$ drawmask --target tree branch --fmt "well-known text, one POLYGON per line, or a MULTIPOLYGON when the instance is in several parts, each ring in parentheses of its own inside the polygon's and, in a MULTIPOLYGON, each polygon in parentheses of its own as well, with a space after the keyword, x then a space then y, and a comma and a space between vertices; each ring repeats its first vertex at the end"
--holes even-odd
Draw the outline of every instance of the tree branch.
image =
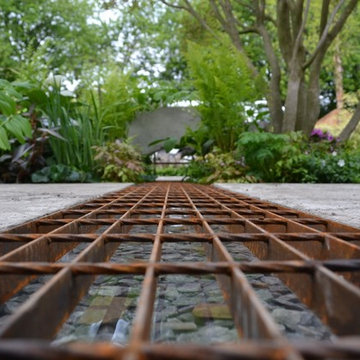
POLYGON ((243 34, 255 33, 259 34, 259 29, 255 27, 249 27, 247 28, 243 28, 243 29, 238 31, 238 34, 242 35, 243 34))
MULTIPOLYGON (((303 66, 304 69, 311 65, 315 58, 323 47, 328 39, 329 30, 331 25, 333 22, 336 15, 345 1, 346 0, 340 0, 334 9, 325 27, 317 46, 314 51, 312 55, 311 54, 308 60, 303 66)), ((344 23, 346 19, 347 18, 345 18, 344 23)), ((357 0, 354 1, 357 2, 357 0)))
POLYGON ((217 39, 220 43, 222 42, 220 38, 216 33, 208 24, 205 19, 200 16, 199 14, 193 7, 188 0, 183 0, 185 4, 186 5, 173 4, 166 0, 160 0, 161 2, 170 7, 187 11, 189 13, 199 22, 202 27, 211 33, 213 37, 217 39))
POLYGON ((298 53, 303 35, 309 12, 310 4, 310 0, 307 0, 307 2, 304 17, 303 15, 301 25, 299 30, 294 44, 292 56, 292 60, 294 60, 298 53))
POLYGON ((161 0, 159 1, 166 5, 173 8, 177 9, 186 10, 188 11, 189 10, 185 7, 180 5, 172 4, 165 0, 161 0))
POLYGON ((277 1, 277 30, 280 50, 284 59, 287 64, 291 61, 292 54, 293 34, 292 33, 290 23, 289 5, 287 1, 277 1))
POLYGON ((226 31, 227 27, 227 24, 225 19, 222 15, 215 1, 214 0, 210 0, 210 4, 212 9, 214 12, 215 16, 218 20, 222 26, 225 31, 226 31))
POLYGON ((339 136, 339 140, 342 141, 346 141, 350 137, 352 133, 356 128, 360 121, 360 102, 359 102, 355 111, 352 117, 339 136))
POLYGON ((321 38, 322 35, 326 26, 327 21, 329 12, 330 0, 323 0, 321 12, 320 27, 319 37, 321 38))
POLYGON ((360 0, 351 0, 344 10, 340 17, 333 27, 331 31, 329 33, 329 37, 333 40, 341 30, 343 27, 346 21, 355 8, 359 1, 360 0))

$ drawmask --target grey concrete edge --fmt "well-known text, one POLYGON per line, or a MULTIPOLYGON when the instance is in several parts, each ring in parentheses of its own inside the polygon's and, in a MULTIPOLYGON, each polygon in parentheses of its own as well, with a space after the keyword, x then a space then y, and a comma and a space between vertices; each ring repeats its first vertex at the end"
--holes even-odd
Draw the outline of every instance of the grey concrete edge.
POLYGON ((77 205, 116 191, 120 191, 134 184, 132 183, 90 183, 86 184, 0 184, 0 232, 8 231, 15 227, 35 220, 45 216, 49 216, 61 210, 65 210, 77 205))
POLYGON ((214 186, 256 198, 286 207, 306 212, 320 217, 338 222, 342 224, 360 228, 360 184, 304 184, 282 183, 260 183, 256 184, 226 183, 216 183, 214 186))

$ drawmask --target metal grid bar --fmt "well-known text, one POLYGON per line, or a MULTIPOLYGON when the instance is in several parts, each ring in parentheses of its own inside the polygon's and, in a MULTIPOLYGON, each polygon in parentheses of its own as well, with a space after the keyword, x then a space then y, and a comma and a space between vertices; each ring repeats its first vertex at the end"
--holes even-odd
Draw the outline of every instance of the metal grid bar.
POLYGON ((212 187, 178 183, 155 183, 130 187, 118 193, 107 194, 103 197, 12 228, 0 235, 0 299, 3 304, 36 277, 43 274, 53 275, 51 279, 31 296, 15 313, 3 322, 0 332, 0 356, 5 358, 120 359, 324 359, 360 359, 360 326, 360 275, 360 230, 308 214, 212 187), (158 277, 163 274, 216 275, 240 337, 248 339, 240 344, 197 345, 153 344, 150 337, 158 277), (129 343, 122 349, 107 343, 82 344, 78 343, 62 347, 54 347, 40 340, 52 339, 99 274, 143 274, 144 278, 129 343), (322 342, 310 343, 294 343, 283 336, 266 308, 262 303, 245 275, 254 273, 275 274, 339 336, 350 335, 356 338, 351 342, 340 336, 334 344, 322 342), (177 243, 198 242, 205 246, 207 257, 206 262, 161 262, 162 248, 165 243, 177 243), (138 243, 151 243, 152 250, 149 261, 122 264, 107 262, 120 245, 130 241, 138 243), (225 245, 230 242, 242 244, 249 248, 259 260, 236 262, 225 245), (69 253, 80 243, 87 245, 73 261, 58 262, 64 255, 69 253), (191 226, 195 231, 173 234, 165 232, 167 226, 191 226), (156 226, 156 231, 142 232, 130 231, 138 225, 145 227, 156 226))

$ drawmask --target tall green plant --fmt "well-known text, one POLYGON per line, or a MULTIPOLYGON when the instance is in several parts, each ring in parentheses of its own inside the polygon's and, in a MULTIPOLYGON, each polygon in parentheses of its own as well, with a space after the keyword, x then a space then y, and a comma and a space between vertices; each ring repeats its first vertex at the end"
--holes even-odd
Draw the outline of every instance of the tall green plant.
POLYGON ((240 133, 246 129, 246 116, 244 106, 245 102, 251 102, 262 97, 260 92, 261 82, 260 78, 254 79, 245 60, 224 37, 224 41, 221 45, 209 47, 190 42, 188 44, 187 58, 190 74, 193 80, 193 84, 196 90, 200 104, 198 108, 203 122, 209 130, 210 137, 214 139, 217 146, 224 151, 229 151, 235 149, 235 143, 240 133))
POLYGON ((60 87, 55 84, 50 92, 49 92, 44 110, 45 115, 51 126, 57 128, 59 133, 65 140, 57 138, 50 138, 50 145, 57 163, 67 165, 85 171, 91 171, 94 165, 93 156, 93 146, 100 144, 103 139, 103 131, 101 122, 99 118, 95 116, 91 116, 89 106, 85 106, 77 102, 70 97, 62 95, 60 87))
POLYGON ((98 116, 101 118, 102 124, 112 130, 108 132, 108 140, 114 140, 118 138, 123 138, 127 136, 127 126, 134 118, 139 107, 137 99, 139 91, 137 87, 137 80, 131 77, 131 73, 130 72, 126 74, 117 69, 115 69, 106 77, 104 83, 101 87, 99 92, 98 107, 98 116))

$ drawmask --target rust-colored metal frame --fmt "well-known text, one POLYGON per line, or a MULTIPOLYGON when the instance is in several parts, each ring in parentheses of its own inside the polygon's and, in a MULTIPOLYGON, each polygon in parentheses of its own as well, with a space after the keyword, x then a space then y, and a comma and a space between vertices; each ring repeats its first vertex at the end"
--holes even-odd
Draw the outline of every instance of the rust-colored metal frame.
POLYGON ((53 274, 52 278, 29 298, 3 325, 0 332, 0 358, 89 359, 272 359, 360 359, 360 230, 298 211, 213 187, 181 183, 149 183, 128 188, 10 229, 0 234, 0 297, 2 304, 12 297, 35 277, 44 274, 53 274), (240 337, 247 339, 237 344, 220 344, 211 346, 166 344, 153 344, 150 340, 151 323, 157 286, 157 277, 161 274, 214 274, 222 289, 240 337), (53 347, 48 340, 52 339, 99 274, 143 274, 144 278, 129 342, 124 349, 108 343, 74 344, 63 347, 53 347), (246 278, 245 273, 271 273, 276 275, 339 336, 335 343, 291 343, 282 334, 246 278), (163 242, 201 241, 206 246, 208 261, 200 263, 160 263, 163 242), (107 262, 121 243, 125 241, 153 242, 149 262, 118 264, 107 262), (248 247, 260 261, 236 262, 223 244, 228 241, 241 243, 248 247), (168 224, 193 225, 197 231, 185 234, 168 234, 163 231, 168 224), (90 244, 70 263, 56 262, 81 242, 90 244), (128 233, 133 225, 157 225, 156 233, 128 233), (214 232, 214 224, 227 226, 228 232, 214 232), (106 229, 99 234, 94 232, 105 225, 106 229), (173 218, 175 214, 184 217, 173 218))

